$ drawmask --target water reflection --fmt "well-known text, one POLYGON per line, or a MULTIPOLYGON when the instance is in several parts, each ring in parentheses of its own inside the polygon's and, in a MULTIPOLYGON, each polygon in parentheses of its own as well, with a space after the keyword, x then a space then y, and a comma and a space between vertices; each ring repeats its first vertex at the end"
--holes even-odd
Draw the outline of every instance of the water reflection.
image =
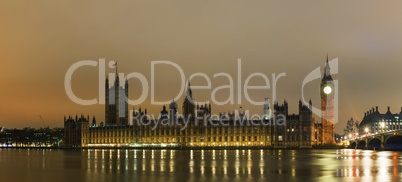
POLYGON ((36 174, 30 180, 47 181, 56 178, 50 171, 57 171, 56 174, 72 179, 76 178, 100 181, 109 181, 116 178, 125 180, 170 181, 197 181, 201 180, 216 181, 231 181, 235 178, 246 179, 280 180, 295 181, 302 179, 311 181, 334 180, 344 179, 360 181, 371 181, 375 180, 388 181, 401 181, 401 153, 384 151, 378 152, 363 150, 134 150, 122 149, 118 150, 102 149, 94 149, 74 151, 62 150, 52 150, 32 149, 28 150, 8 149, 0 149, 0 166, 2 170, 3 177, 16 176, 21 181, 29 179, 17 173, 24 170, 28 174, 36 174))

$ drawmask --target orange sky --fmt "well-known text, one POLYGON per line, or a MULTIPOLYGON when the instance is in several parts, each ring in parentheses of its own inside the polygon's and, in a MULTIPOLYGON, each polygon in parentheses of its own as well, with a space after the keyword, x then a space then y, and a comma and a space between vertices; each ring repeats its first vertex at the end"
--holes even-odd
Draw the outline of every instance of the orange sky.
MULTIPOLYGON (((202 72, 212 78, 215 73, 225 72, 235 77, 237 73, 236 58, 242 58, 242 83, 250 73, 259 72, 269 75, 286 72, 287 76, 281 79, 278 85, 278 98, 281 103, 285 97, 289 101, 290 113, 297 113, 298 100, 301 96, 301 83, 305 76, 319 66, 323 66, 328 51, 330 59, 339 57, 339 73, 336 77, 339 81, 340 123, 336 125, 337 133, 341 132, 348 118, 354 117, 360 121, 365 111, 376 105, 380 106, 380 111, 384 112, 387 106, 391 106, 392 112, 399 112, 402 105, 401 99, 402 87, 400 83, 402 63, 402 13, 400 9, 402 1, 390 1, 383 3, 376 1, 277 1, 273 2, 265 0, 247 1, 234 0, 226 1, 110 1, 60 2, 43 0, 39 2, 23 1, 6 1, 0 7, 0 80, 1 86, 0 125, 11 128, 42 127, 39 115, 44 118, 47 127, 63 126, 63 116, 67 114, 84 114, 95 115, 100 121, 104 120, 104 105, 80 106, 69 100, 64 89, 64 77, 68 68, 77 61, 104 58, 108 61, 116 59, 119 63, 119 71, 123 73, 140 72, 150 80, 151 61, 160 60, 168 60, 179 64, 187 76, 196 72, 202 72)), ((88 67, 77 71, 73 78, 73 89, 78 96, 88 99, 98 96, 97 69, 88 67)), ((155 75, 157 87, 156 94, 158 99, 170 99, 178 93, 177 71, 168 67, 160 71, 155 75)), ((319 80, 307 85, 305 98, 312 98, 314 106, 319 107, 319 80)), ((130 98, 139 98, 141 88, 138 81, 130 80, 130 98)), ((212 90, 197 90, 192 93, 196 100, 209 99, 212 90)), ((212 107, 214 113, 225 112, 239 108, 238 104, 212 107)), ((262 100, 266 97, 271 97, 271 90, 251 92, 254 100, 262 100)), ((149 98, 140 106, 148 108, 148 113, 158 113, 163 106, 151 106, 149 98)), ((243 108, 249 109, 254 113, 261 113, 262 107, 246 103, 243 96, 243 108)), ((227 83, 225 79, 216 78, 211 80, 213 88, 227 83)), ((204 85, 203 79, 195 79, 192 85, 204 85)), ((228 93, 221 92, 217 95, 225 100, 228 93)), ((261 80, 255 79, 250 83, 261 84, 261 80)), ((179 109, 183 100, 178 100, 179 109)), ((107 69, 108 74, 114 69, 107 69)))

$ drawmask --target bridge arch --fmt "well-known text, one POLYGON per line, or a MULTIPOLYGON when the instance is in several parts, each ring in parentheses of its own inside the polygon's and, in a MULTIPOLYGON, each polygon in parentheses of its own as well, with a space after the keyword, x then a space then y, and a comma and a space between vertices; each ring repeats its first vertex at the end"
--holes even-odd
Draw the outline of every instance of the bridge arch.
POLYGON ((381 149, 381 139, 379 138, 373 138, 368 141, 367 149, 374 150, 374 149, 379 150, 381 149))
POLYGON ((366 141, 364 140, 360 140, 359 142, 358 140, 357 149, 364 149, 366 146, 366 141))
POLYGON ((356 141, 354 141, 350 144, 350 148, 355 149, 357 144, 356 141))
POLYGON ((385 139, 384 144, 385 150, 402 150, 402 136, 400 135, 393 135, 389 136, 385 139))

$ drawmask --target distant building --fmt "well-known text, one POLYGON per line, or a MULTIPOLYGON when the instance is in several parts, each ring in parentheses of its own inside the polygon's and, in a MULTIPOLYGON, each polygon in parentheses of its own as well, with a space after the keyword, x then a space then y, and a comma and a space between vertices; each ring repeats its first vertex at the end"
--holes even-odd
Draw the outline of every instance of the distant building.
POLYGON ((60 146, 63 138, 63 129, 59 128, 49 129, 51 128, 45 128, 35 129, 31 128, 17 129, 10 129, 2 128, 0 132, 0 147, 56 147, 60 146))
POLYGON ((361 136, 368 134, 370 135, 374 134, 378 134, 383 132, 387 132, 402 129, 402 107, 400 112, 398 113, 391 113, 390 108, 389 106, 386 113, 380 113, 378 110, 378 106, 376 106, 375 109, 373 108, 365 113, 364 112, 364 117, 362 121, 359 126, 359 132, 361 136))
POLYGON ((356 119, 356 122, 352 117, 351 119, 347 121, 347 124, 345 130, 344 128, 344 133, 343 138, 346 140, 356 139, 359 135, 360 131, 359 130, 359 123, 356 119))

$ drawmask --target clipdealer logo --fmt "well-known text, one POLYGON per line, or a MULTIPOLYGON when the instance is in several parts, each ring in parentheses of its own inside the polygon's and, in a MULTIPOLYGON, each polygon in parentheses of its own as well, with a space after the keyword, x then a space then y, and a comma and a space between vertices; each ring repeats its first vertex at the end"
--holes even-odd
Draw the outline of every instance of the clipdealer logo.
MULTIPOLYGON (((249 90, 271 90, 271 103, 267 103, 272 106, 277 100, 277 84, 280 78, 285 77, 287 73, 283 72, 277 75, 274 72, 271 76, 271 82, 266 74, 259 72, 252 73, 245 78, 244 83, 242 81, 242 61, 239 57, 237 61, 237 75, 233 76, 224 72, 220 72, 213 75, 213 78, 222 77, 226 78, 229 84, 225 85, 220 85, 213 89, 211 93, 210 99, 215 105, 238 104, 242 104, 242 95, 251 105, 264 105, 265 102, 257 101, 252 100, 249 94, 249 90), (249 85, 251 78, 261 77, 266 84, 258 86, 253 86, 249 85), (228 92, 228 98, 223 101, 218 101, 216 97, 216 93, 221 90, 228 92), (237 89, 237 100, 235 97, 234 90, 237 89), (237 81, 237 87, 233 86, 235 81, 237 81)), ((98 61, 90 60, 84 60, 76 62, 67 70, 64 83, 67 96, 75 103, 81 105, 86 105, 105 104, 106 59, 99 59, 98 61), (75 71, 84 67, 98 67, 98 98, 94 98, 89 100, 81 99, 74 94, 71 84, 71 78, 75 71)), ((212 82, 210 77, 204 73, 200 72, 194 73, 189 76, 187 81, 183 70, 179 65, 171 61, 161 60, 151 62, 151 81, 149 82, 145 76, 138 72, 131 72, 126 75, 117 72, 117 63, 114 61, 108 61, 108 68, 116 68, 116 73, 111 72, 108 76, 111 80, 118 75, 120 79, 120 85, 124 85, 125 80, 136 79, 140 81, 142 89, 140 97, 136 100, 132 100, 127 97, 121 98, 130 105, 141 105, 150 96, 151 105, 169 105, 171 100, 165 101, 159 101, 155 100, 155 72, 157 65, 167 65, 176 69, 179 73, 181 79, 177 79, 180 83, 180 90, 173 100, 179 100, 184 93, 187 99, 195 105, 197 102, 192 99, 185 91, 187 82, 196 77, 203 78, 207 84, 202 86, 196 85, 191 86, 191 90, 201 90, 212 89, 212 82)), ((304 105, 309 105, 304 96, 304 87, 311 82, 322 77, 321 71, 321 67, 317 67, 306 76, 302 83, 302 101, 304 105)), ((334 124, 338 121, 338 80, 334 80, 335 92, 334 104, 335 116, 334 124)), ((250 117, 248 109, 245 113, 247 118, 241 118, 238 110, 235 110, 237 118, 242 119, 261 120, 265 117, 256 114, 250 117)), ((338 74, 338 59, 337 58, 328 62, 333 74, 338 74)), ((281 116, 274 111, 271 111, 274 120, 278 119, 277 123, 286 123, 286 116, 281 116)), ((213 120, 220 120, 222 125, 224 125, 222 116, 210 114, 210 124, 213 124, 213 120)), ((314 114, 321 117, 322 110, 311 106, 310 108, 314 114)), ((158 120, 161 116, 156 117, 151 114, 144 116, 145 120, 158 120)), ((139 124, 145 124, 141 122, 144 118, 140 118, 139 124)), ((168 122, 160 122, 160 124, 166 123, 171 124, 168 122)), ((130 118, 134 120, 139 118, 130 118)))
MULTIPOLYGON (((105 59, 99 59, 99 61, 87 60, 79 61, 73 64, 66 72, 64 83, 66 94, 74 103, 81 105, 86 105, 105 104, 105 86, 104 88, 106 77, 106 63, 105 59), (72 76, 77 69, 85 66, 98 67, 99 71, 98 77, 99 87, 98 89, 99 93, 98 98, 87 100, 82 99, 76 96, 72 90, 71 81, 72 76)), ((263 105, 265 101, 256 101, 252 100, 249 94, 249 90, 268 90, 272 88, 272 100, 276 100, 277 83, 280 78, 286 76, 284 72, 277 75, 273 72, 272 77, 272 85, 268 76, 260 72, 251 73, 242 84, 241 61, 240 57, 237 61, 237 88, 235 88, 234 83, 235 79, 230 74, 223 72, 217 73, 213 75, 213 78, 222 77, 226 77, 229 83, 228 85, 221 85, 212 90, 210 100, 216 105, 235 104, 242 104, 242 97, 243 95, 248 102, 254 105, 263 105), (216 93, 221 90, 225 90, 229 90, 229 97, 224 101, 218 101, 216 97, 216 93), (249 85, 251 78, 259 77, 263 79, 266 84, 259 86, 253 86, 249 85), (234 90, 237 89, 237 99, 235 99, 234 90)), ((120 85, 124 85, 124 80, 137 79, 141 82, 142 89, 141 96, 136 100, 132 100, 125 98, 129 105, 138 105, 144 102, 148 98, 150 90, 151 105, 164 105, 169 104, 171 100, 165 101, 155 101, 155 69, 157 65, 165 64, 173 67, 180 73, 180 92, 174 97, 174 100, 178 100, 184 94, 186 83, 196 77, 202 77, 208 83, 203 86, 191 86, 192 90, 202 89, 203 90, 207 89, 211 90, 212 88, 212 83, 211 78, 204 73, 198 72, 189 76, 187 81, 183 70, 179 65, 171 61, 159 60, 151 62, 151 79, 150 84, 144 75, 138 72, 133 72, 126 75, 123 73, 118 73, 120 80, 120 85)), ((109 61, 108 66, 115 69, 116 61, 109 61)), ((109 73, 109 78, 115 78, 117 74, 113 73, 109 73)), ((189 98, 191 102, 195 103, 195 101, 189 98)))

